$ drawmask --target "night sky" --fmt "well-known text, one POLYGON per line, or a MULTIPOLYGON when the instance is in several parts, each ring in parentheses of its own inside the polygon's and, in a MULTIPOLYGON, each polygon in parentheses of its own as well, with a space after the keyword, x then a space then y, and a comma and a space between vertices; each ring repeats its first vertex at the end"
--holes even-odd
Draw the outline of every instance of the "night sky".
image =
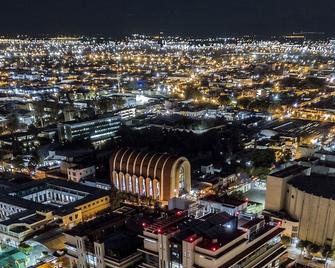
POLYGON ((105 35, 113 37, 126 35, 132 33, 153 33, 164 32, 168 34, 205 37, 210 36, 225 36, 251 34, 270 35, 289 33, 296 31, 321 31, 331 36, 335 36, 335 0, 201 0, 155 0, 59 0, 2 0, 0 7, 0 34, 26 34, 31 35, 48 34, 52 35, 63 34, 105 35))

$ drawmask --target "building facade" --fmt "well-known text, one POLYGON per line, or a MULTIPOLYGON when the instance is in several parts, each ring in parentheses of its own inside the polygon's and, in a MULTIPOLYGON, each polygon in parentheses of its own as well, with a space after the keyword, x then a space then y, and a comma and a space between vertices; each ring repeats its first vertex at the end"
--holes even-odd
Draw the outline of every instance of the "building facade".
POLYGON ((95 167, 94 165, 90 165, 86 166, 76 165, 76 166, 68 168, 67 170, 68 180, 70 180, 76 182, 80 182, 86 179, 90 178, 95 177, 95 167))
POLYGON ((51 222, 57 222, 59 226, 64 228, 69 229, 86 220, 94 217, 97 213, 110 207, 110 199, 109 192, 104 190, 62 180, 45 179, 31 182, 8 189, 6 193, 0 194, 0 240, 5 241, 9 241, 13 244, 16 245, 25 240, 30 238, 35 232, 41 229, 51 222))
POLYGON ((93 142, 97 142, 107 140, 114 137, 120 126, 120 116, 116 115, 105 116, 100 118, 89 120, 77 122, 69 122, 58 125, 58 130, 59 138, 61 142, 69 141, 69 142, 81 140, 89 140, 93 142))
POLYGON ((311 168, 298 165, 294 165, 284 169, 273 173, 268 176, 267 182, 266 203, 265 205, 266 213, 281 221, 286 229, 285 234, 302 240, 306 240, 319 245, 327 245, 333 248, 335 247, 335 199, 334 201, 335 177, 311 173, 311 168))
POLYGON ((150 197, 160 201, 167 201, 172 197, 178 196, 185 192, 189 192, 191 188, 191 167, 189 161, 184 157, 178 157, 167 154, 157 153, 148 153, 136 151, 129 149, 120 149, 115 151, 110 159, 110 163, 111 179, 113 184, 118 190, 150 197))
POLYGON ((70 268, 85 268, 89 267, 102 268, 117 268, 136 267, 135 264, 141 261, 142 254, 136 250, 141 246, 141 240, 138 236, 143 228, 141 222, 138 221, 138 217, 135 209, 127 207, 121 207, 108 214, 102 215, 82 225, 69 230, 64 233, 66 242, 65 241, 66 256, 69 260, 70 268))
POLYGON ((210 214, 198 219, 177 212, 175 216, 162 219, 144 228, 142 237, 143 239, 143 248, 138 249, 143 253, 143 263, 137 266, 143 268, 149 267, 170 268, 210 267, 212 268, 227 267, 279 267, 280 263, 280 258, 286 253, 286 249, 280 242, 280 236, 284 229, 272 222, 267 222, 261 218, 256 218, 247 220, 223 213, 210 214))

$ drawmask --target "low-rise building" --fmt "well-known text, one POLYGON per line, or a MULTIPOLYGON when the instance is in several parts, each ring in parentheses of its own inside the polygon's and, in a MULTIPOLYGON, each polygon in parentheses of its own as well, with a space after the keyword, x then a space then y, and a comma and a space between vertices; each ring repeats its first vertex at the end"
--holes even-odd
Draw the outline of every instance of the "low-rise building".
POLYGON ((114 186, 119 190, 153 198, 160 201, 167 202, 170 198, 178 196, 183 193, 191 191, 191 167, 187 158, 175 156, 164 153, 150 153, 137 151, 127 148, 117 150, 113 153, 110 159, 110 164, 111 180, 114 186))
POLYGON ((95 177, 95 166, 93 165, 76 165, 67 169, 68 180, 70 180, 75 182, 79 182, 89 178, 95 177))
POLYGON ((9 241, 13 244, 17 244, 31 237, 34 233, 48 224, 53 222, 66 229, 71 228, 87 219, 94 217, 98 213, 110 207, 110 199, 109 192, 104 190, 91 187, 68 181, 53 179, 46 179, 33 181, 9 188, 5 193, 0 194, 0 239, 4 241, 9 241))

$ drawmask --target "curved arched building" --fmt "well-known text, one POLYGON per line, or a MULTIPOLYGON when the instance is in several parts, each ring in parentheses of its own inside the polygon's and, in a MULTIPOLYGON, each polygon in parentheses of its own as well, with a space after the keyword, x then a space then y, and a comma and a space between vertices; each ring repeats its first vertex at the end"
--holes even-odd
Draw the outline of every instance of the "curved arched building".
POLYGON ((286 234, 290 236, 309 241, 316 244, 321 245, 325 244, 335 248, 335 177, 322 174, 311 173, 311 168, 298 165, 294 165, 275 172, 269 175, 267 179, 267 187, 265 208, 267 212, 274 213, 279 216, 283 216, 282 221, 283 227, 287 228, 286 234))
POLYGON ((129 192, 152 197, 155 199, 162 201, 167 201, 171 198, 177 196, 182 192, 189 192, 191 188, 191 168, 188 159, 184 157, 179 157, 163 153, 147 153, 124 148, 115 151, 110 158, 110 169, 112 182, 117 189, 121 191, 129 192))

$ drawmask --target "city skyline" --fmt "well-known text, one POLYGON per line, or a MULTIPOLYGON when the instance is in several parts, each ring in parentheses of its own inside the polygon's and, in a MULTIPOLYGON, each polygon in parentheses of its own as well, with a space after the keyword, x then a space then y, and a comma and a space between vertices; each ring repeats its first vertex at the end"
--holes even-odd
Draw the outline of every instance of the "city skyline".
POLYGON ((292 267, 335 268, 335 31, 334 27, 335 1, 325 0, 234 0, 183 1, 85 0, 12 0, 1 4, 0 29, 0 268, 231 268, 277 268, 292 267))

